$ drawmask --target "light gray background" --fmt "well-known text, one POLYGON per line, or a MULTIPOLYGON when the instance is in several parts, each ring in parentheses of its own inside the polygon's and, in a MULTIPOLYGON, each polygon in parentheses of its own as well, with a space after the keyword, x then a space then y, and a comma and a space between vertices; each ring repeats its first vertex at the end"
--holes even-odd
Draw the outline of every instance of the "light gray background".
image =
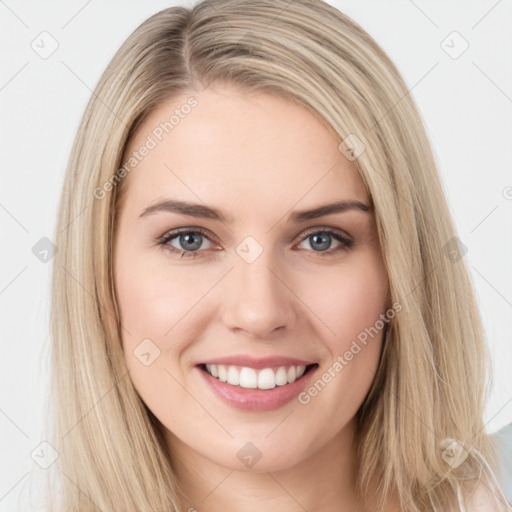
MULTIPOLYGON (((0 192, 0 220, 2 239, 2 263, 0 270, 1 349, 0 361, 0 511, 17 511, 20 492, 35 481, 42 471, 31 459, 31 454, 44 438, 41 429, 47 372, 48 314, 51 264, 36 259, 31 248, 43 237, 53 238, 58 201, 65 168, 80 117, 96 82, 119 46, 140 23, 155 12, 172 5, 190 6, 191 2, 138 1, 33 1, 0 0, 0 107, 0 165, 3 180, 0 192), (42 43, 40 33, 46 31, 59 43, 56 51, 44 60, 30 46, 42 43)), ((512 2, 508 0, 454 1, 436 2, 404 0, 385 1, 329 1, 363 26, 388 53, 406 79, 419 106, 430 135, 460 238, 469 250, 465 256, 470 267, 495 364, 494 385, 486 410, 487 431, 494 432, 512 421, 512 268, 512 153, 512 2), (451 32, 456 31, 470 44, 467 50, 455 60, 446 51, 457 52, 462 44, 451 32)))

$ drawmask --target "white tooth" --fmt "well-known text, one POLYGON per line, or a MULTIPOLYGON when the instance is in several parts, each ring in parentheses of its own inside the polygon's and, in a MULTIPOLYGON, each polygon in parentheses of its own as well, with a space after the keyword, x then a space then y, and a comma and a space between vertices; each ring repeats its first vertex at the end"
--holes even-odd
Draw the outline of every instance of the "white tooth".
POLYGON ((295 366, 290 366, 287 373, 287 377, 288 383, 293 383, 296 379, 296 370, 295 366))
POLYGON ((274 372, 271 368, 267 368, 260 371, 258 377, 258 388, 263 389, 273 389, 276 385, 274 372))
POLYGON ((297 379, 303 375, 305 371, 306 366, 302 365, 298 366, 297 365, 296 376, 297 379))
POLYGON ((280 386, 284 385, 288 383, 287 376, 286 368, 284 367, 279 367, 279 368, 276 373, 275 379, 276 385, 280 386))
POLYGON ((255 370, 247 367, 242 367, 240 374, 240 380, 239 385, 244 388, 257 388, 257 375, 255 370))
POLYGON ((240 379, 240 374, 236 367, 232 366, 228 366, 227 377, 227 382, 232 385, 239 385, 240 379))
POLYGON ((208 373, 211 373, 211 365, 209 364, 204 365, 206 366, 206 369, 208 373))
POLYGON ((219 376, 218 367, 217 365, 210 365, 211 367, 210 371, 211 371, 212 376, 217 377, 219 376))
POLYGON ((223 365, 218 365, 218 371, 219 375, 218 377, 220 381, 225 382, 227 381, 227 371, 225 366, 223 365))

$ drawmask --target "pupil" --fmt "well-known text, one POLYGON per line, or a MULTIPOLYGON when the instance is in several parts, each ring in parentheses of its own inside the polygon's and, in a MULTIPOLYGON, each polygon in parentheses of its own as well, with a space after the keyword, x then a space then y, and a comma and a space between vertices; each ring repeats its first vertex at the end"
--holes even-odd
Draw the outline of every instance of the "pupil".
POLYGON ((186 246, 188 245, 187 249, 197 249, 200 247, 201 243, 198 236, 191 233, 186 233, 188 234, 181 235, 181 240, 182 244, 186 246), (196 239, 195 241, 196 245, 195 247, 193 246, 194 242, 194 238, 196 239))
POLYGON ((317 234, 313 235, 313 245, 317 243, 317 242, 320 243, 321 247, 316 247, 319 249, 324 250, 329 248, 331 244, 330 235, 328 234, 324 234, 320 235, 317 234))

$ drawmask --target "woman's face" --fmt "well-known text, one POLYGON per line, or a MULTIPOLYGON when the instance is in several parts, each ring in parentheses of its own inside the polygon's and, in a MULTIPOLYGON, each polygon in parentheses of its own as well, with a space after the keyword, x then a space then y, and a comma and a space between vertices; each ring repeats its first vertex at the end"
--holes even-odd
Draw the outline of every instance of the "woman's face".
POLYGON ((268 471, 289 468, 353 434, 355 414, 367 394, 377 368, 383 335, 381 316, 386 313, 388 286, 372 211, 361 207, 322 211, 321 207, 345 200, 370 205, 370 199, 355 166, 338 148, 339 142, 320 120, 302 106, 268 94, 248 95, 230 86, 211 86, 191 99, 186 95, 171 99, 152 112, 138 129, 125 156, 127 160, 137 150, 137 163, 129 172, 114 245, 115 286, 121 315, 124 355, 135 389, 163 426, 171 450, 238 470, 268 471))

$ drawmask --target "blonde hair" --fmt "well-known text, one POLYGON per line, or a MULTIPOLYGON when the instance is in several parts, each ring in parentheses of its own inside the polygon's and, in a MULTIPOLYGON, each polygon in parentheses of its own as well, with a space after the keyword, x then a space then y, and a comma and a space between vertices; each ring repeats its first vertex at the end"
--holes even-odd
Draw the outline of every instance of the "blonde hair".
POLYGON ((452 439, 463 453, 479 453, 495 467, 498 459, 490 436, 484 432, 483 408, 490 381, 489 357, 468 271, 455 241, 456 235, 426 131, 407 86, 389 57, 363 29, 342 12, 319 0, 204 0, 191 9, 171 7, 151 16, 130 35, 111 61, 97 85, 80 124, 65 177, 56 232, 57 251, 54 258, 51 313, 52 357, 52 413, 61 483, 60 507, 68 512, 179 510, 179 487, 171 467, 159 423, 135 391, 124 363, 112 265, 112 243, 126 171, 120 172, 130 138, 147 114, 169 97, 196 94, 212 83, 230 83, 248 92, 268 92, 303 105, 325 122, 346 148, 355 141, 365 150, 354 160, 371 197, 390 286, 391 303, 399 303, 403 309, 389 324, 376 377, 357 415, 359 430, 358 490, 365 496, 372 482, 379 482, 376 511, 383 512, 389 492, 397 491, 404 511, 446 510, 457 496, 462 511, 464 482, 477 476, 483 465, 469 455, 461 465, 447 463, 445 438, 452 439))

